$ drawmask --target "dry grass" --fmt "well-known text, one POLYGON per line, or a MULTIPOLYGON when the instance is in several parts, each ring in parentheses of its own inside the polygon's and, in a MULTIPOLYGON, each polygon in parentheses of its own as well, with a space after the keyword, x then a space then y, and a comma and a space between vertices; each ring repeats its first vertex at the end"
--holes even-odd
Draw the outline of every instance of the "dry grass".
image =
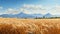
POLYGON ((0 34, 60 34, 60 19, 22 19, 10 18, 0 18, 0 34))

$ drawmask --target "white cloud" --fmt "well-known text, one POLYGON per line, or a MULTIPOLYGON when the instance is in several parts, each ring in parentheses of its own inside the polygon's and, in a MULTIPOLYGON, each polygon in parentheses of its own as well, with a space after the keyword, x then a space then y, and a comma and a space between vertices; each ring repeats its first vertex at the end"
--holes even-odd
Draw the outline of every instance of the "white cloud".
POLYGON ((30 5, 24 4, 22 8, 20 8, 20 12, 21 11, 27 14, 45 14, 49 12, 46 12, 47 10, 44 6, 40 5, 31 5, 33 4, 30 5))
POLYGON ((60 5, 49 6, 47 5, 48 6, 38 5, 30 5, 24 4, 22 9, 22 13, 23 12, 27 14, 45 14, 49 13, 53 15, 60 15, 60 5))
POLYGON ((12 8, 5 9, 7 10, 3 13, 8 14, 17 14, 21 12, 23 12, 27 14, 41 14, 39 13, 44 14, 48 13, 46 12, 47 10, 41 5, 29 5, 25 4, 19 9, 21 10, 17 10, 12 8))
POLYGON ((60 6, 58 5, 54 6, 52 9, 51 7, 50 13, 54 15, 60 15, 60 6))
POLYGON ((16 14, 21 13, 17 10, 12 8, 8 8, 5 12, 5 14, 16 14))
MULTIPOLYGON (((10 8, 6 9, 4 12, 0 12, 0 14, 17 14, 21 12, 23 12, 27 14, 45 14, 50 13, 54 15, 60 15, 60 5, 56 5, 52 7, 53 6, 50 6, 46 5, 48 6, 38 5, 31 5, 33 4, 29 5, 31 4, 27 5, 29 4, 24 4, 21 8, 17 10, 18 9, 10 8)), ((0 9, 3 9, 3 7, 0 7, 0 9)))

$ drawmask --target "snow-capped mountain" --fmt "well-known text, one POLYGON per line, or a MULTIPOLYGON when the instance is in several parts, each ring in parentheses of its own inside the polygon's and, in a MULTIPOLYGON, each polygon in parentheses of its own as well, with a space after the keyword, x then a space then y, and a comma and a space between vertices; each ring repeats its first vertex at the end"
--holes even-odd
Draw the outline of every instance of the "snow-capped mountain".
POLYGON ((0 17, 7 18, 34 18, 38 17, 37 18, 45 16, 43 17, 56 17, 56 15, 51 15, 53 14, 48 13, 44 15, 40 14, 26 14, 22 12, 21 13, 13 15, 11 14, 4 14, 0 15, 0 17))

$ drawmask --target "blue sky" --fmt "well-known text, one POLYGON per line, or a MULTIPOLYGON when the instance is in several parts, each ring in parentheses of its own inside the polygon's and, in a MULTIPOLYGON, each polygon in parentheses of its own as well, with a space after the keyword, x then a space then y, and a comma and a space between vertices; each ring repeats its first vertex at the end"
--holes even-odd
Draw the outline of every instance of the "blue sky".
POLYGON ((0 0, 0 6, 2 6, 6 8, 12 7, 12 8, 16 7, 14 8, 20 7, 20 5, 27 4, 38 4, 36 5, 40 4, 45 5, 51 4, 49 5, 55 5, 57 2, 59 5, 59 1, 57 0, 58 1, 52 0, 0 0))
POLYGON ((3 13, 8 14, 17 14, 21 12, 23 12, 27 14, 43 14, 50 13, 54 15, 60 15, 60 0, 0 0, 0 14, 5 14, 3 13))

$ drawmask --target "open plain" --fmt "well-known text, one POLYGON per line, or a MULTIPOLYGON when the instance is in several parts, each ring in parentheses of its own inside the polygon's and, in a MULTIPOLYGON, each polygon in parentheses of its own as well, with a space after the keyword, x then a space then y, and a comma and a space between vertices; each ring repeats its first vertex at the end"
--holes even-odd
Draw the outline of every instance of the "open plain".
POLYGON ((11 18, 0 18, 0 34, 60 34, 60 19, 23 19, 11 18))

